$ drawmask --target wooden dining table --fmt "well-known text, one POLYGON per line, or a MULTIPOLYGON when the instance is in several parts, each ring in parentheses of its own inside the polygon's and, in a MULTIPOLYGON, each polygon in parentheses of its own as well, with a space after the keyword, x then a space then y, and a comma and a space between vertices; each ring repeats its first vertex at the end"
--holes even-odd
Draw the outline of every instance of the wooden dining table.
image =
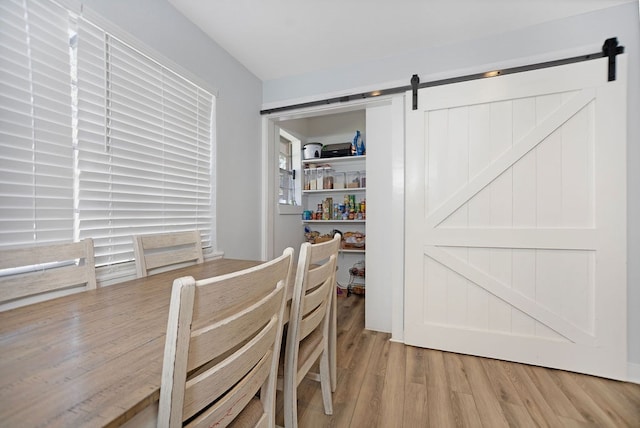
MULTIPOLYGON (((61 427, 134 426, 141 424, 156 412, 159 397, 165 340, 172 284, 175 278, 191 275, 197 280, 229 273, 258 265, 259 261, 228 259, 223 258, 188 267, 95 289, 7 311, 0 313, 0 425, 10 427, 57 426, 61 427)), ((292 279, 288 288, 288 302, 292 297, 293 285, 292 279)), ((335 343, 335 320, 331 339, 335 343)), ((335 344, 332 359, 335 363, 335 344)))

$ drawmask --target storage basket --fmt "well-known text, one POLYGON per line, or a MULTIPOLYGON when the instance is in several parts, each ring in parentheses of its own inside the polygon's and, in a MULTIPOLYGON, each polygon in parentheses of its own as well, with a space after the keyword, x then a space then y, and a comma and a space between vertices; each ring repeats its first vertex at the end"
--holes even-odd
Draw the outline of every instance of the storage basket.
POLYGON ((342 249, 355 249, 364 250, 366 242, 366 234, 359 232, 345 232, 343 236, 342 243, 342 249))

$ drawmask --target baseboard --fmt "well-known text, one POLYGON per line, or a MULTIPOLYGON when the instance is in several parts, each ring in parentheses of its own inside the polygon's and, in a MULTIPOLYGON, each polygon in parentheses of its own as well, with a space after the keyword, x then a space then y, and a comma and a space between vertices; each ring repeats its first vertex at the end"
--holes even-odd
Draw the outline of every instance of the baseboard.
POLYGON ((628 362, 627 379, 628 382, 632 382, 638 384, 640 384, 640 364, 636 363, 628 362))

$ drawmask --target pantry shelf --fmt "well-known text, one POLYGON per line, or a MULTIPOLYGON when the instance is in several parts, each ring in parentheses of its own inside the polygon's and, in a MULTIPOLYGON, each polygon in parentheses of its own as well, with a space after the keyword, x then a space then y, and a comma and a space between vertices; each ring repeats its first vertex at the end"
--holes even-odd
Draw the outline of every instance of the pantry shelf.
POLYGON ((357 192, 361 192, 366 191, 366 188, 360 187, 358 188, 339 188, 329 189, 309 190, 305 190, 304 189, 303 194, 307 194, 328 193, 338 193, 357 192))
POLYGON ((357 162, 361 162, 366 160, 366 155, 359 156, 351 156, 328 158, 322 158, 306 159, 301 162, 309 164, 333 164, 340 163, 357 162))
POLYGON ((359 223, 363 224, 366 223, 366 220, 302 220, 302 222, 306 224, 309 223, 323 224, 338 223, 350 223, 354 224, 355 223, 359 223))

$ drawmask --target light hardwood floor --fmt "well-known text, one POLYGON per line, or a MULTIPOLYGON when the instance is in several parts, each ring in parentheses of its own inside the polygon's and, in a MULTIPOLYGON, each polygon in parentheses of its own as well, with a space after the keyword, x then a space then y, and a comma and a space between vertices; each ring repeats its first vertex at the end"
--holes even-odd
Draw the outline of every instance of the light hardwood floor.
MULTIPOLYGON (((418 348, 390 342, 388 334, 364 330, 364 298, 357 295, 338 298, 338 385, 333 397, 334 415, 324 415, 319 383, 304 379, 298 390, 299 427, 486 427, 640 427, 640 385, 562 371, 458 354, 418 348)), ((280 409, 277 424, 284 425, 280 409)), ((282 408, 281 397, 277 407, 282 408)))

